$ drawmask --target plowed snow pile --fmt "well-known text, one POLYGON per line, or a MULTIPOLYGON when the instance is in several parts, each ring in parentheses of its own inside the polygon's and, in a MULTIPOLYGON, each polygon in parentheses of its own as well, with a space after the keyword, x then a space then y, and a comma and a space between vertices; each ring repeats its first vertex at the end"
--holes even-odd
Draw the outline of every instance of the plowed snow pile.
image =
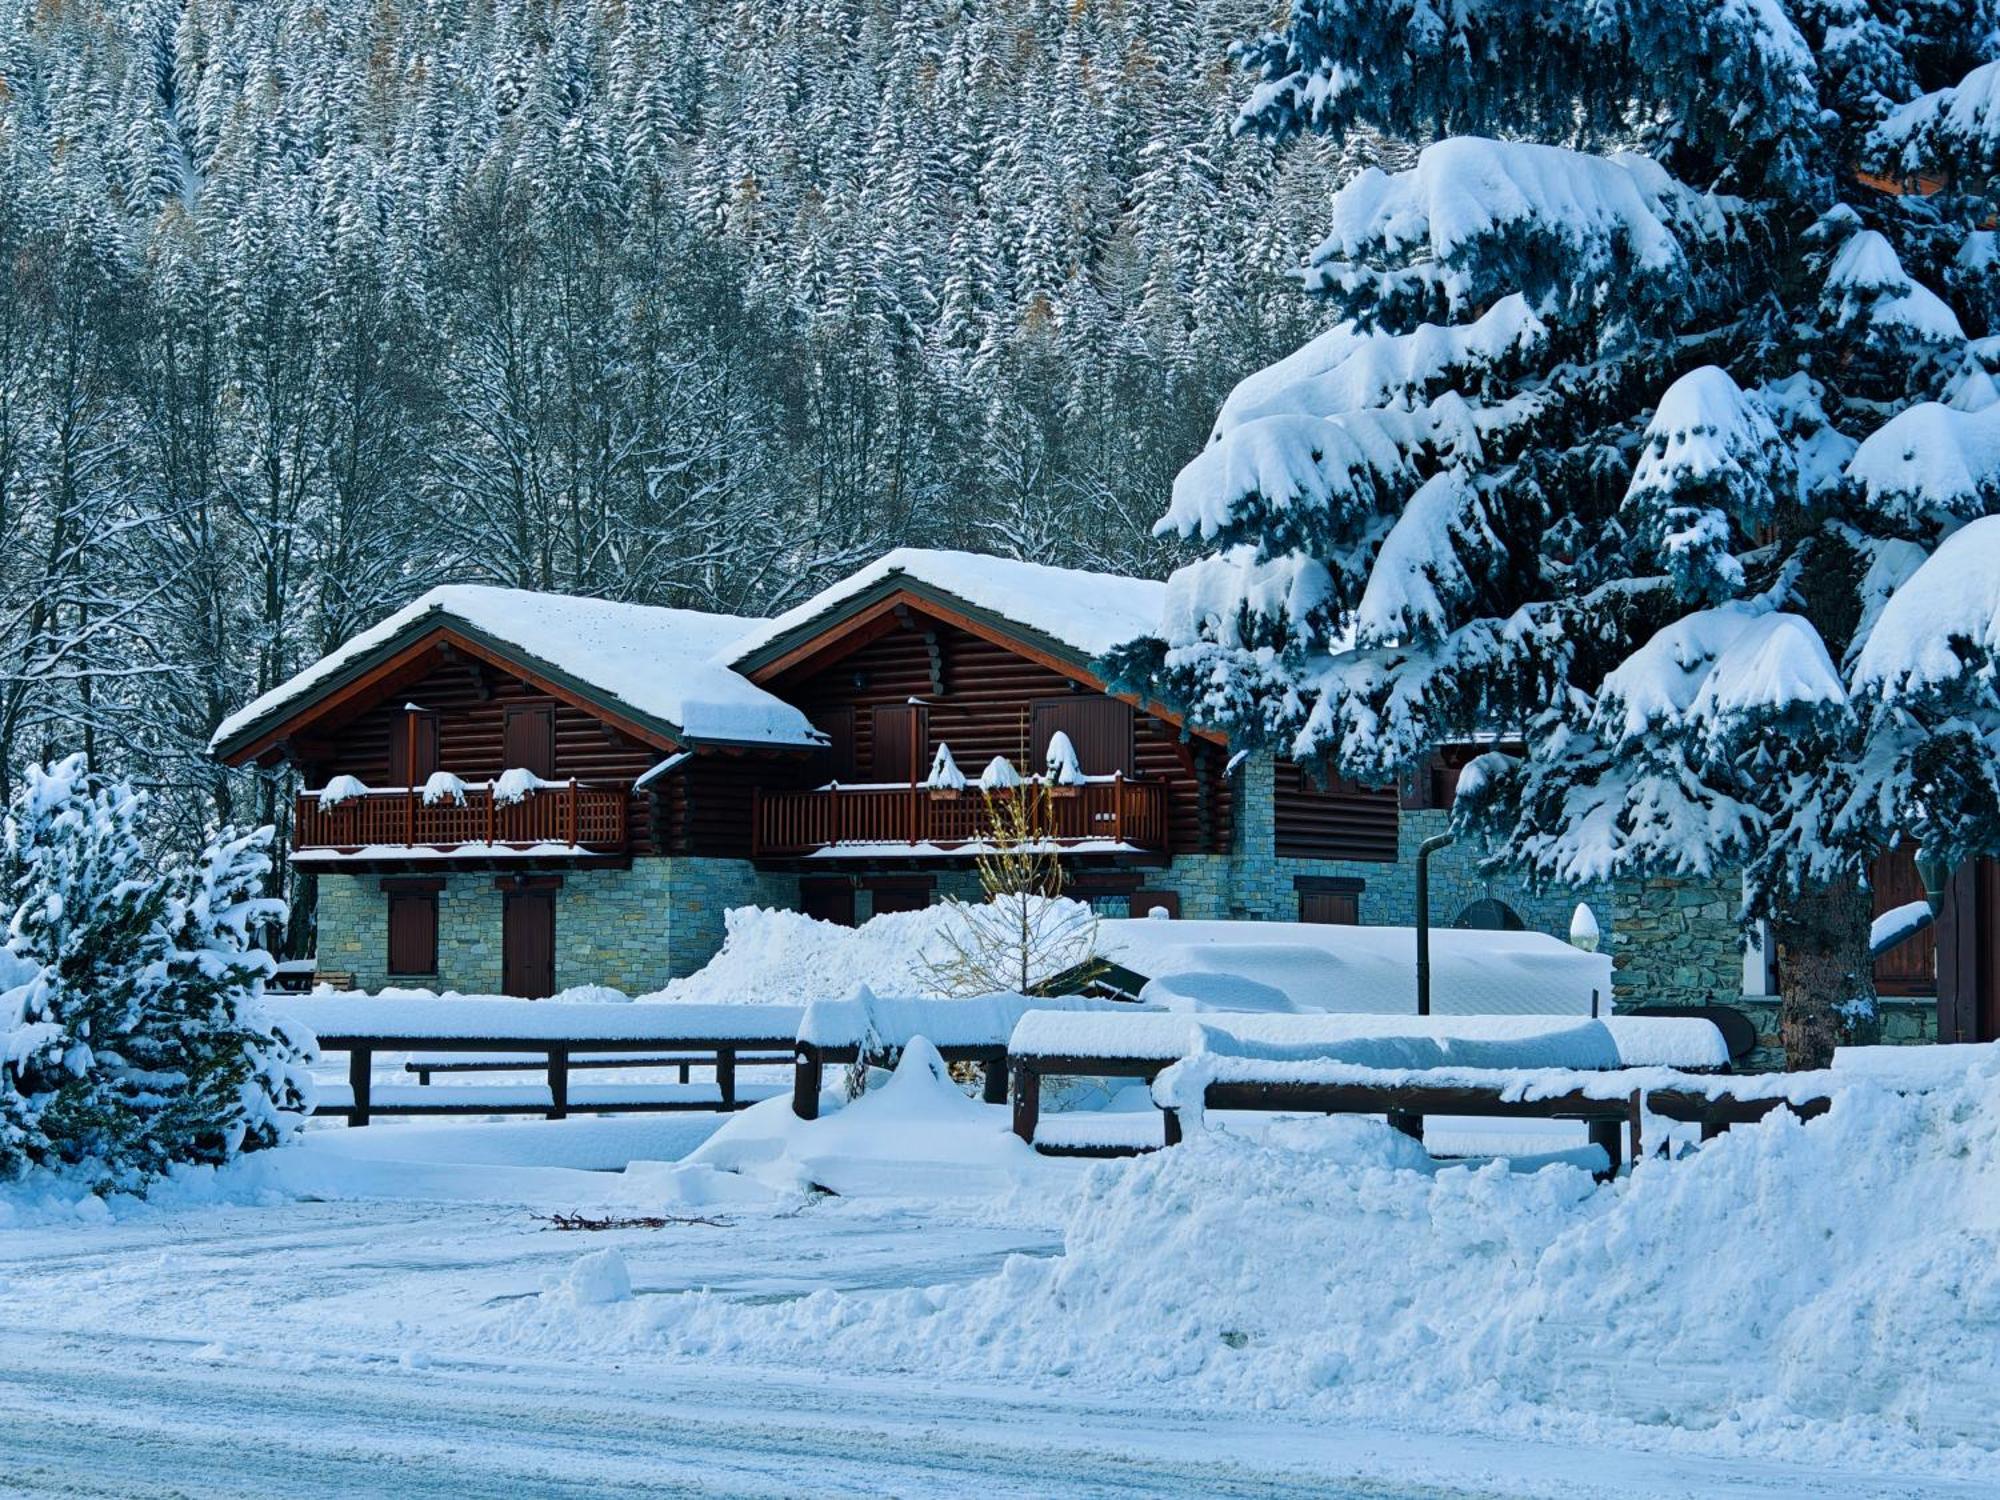
POLYGON ((1734 1133, 1677 1162, 1650 1161, 1614 1188, 1597 1187, 1583 1170, 1438 1167, 1376 1121, 1340 1119, 1277 1127, 1262 1144, 1222 1135, 1091 1173, 1073 1204, 1061 1257, 1012 1259, 997 1275, 967 1286, 875 1295, 822 1293, 778 1309, 686 1296, 641 1309, 517 1308, 514 1336, 541 1342, 554 1335, 597 1346, 662 1343, 688 1356, 804 1360, 1049 1383, 1157 1388, 1160 1400, 1313 1407, 1366 1420, 1500 1431, 1558 1430, 1689 1448, 1856 1461, 1872 1456, 1990 1472, 2000 1409, 2000 1058, 1955 1088, 1902 1096, 1869 1085, 1843 1090, 1831 1115, 1805 1126, 1788 1117, 1734 1133))

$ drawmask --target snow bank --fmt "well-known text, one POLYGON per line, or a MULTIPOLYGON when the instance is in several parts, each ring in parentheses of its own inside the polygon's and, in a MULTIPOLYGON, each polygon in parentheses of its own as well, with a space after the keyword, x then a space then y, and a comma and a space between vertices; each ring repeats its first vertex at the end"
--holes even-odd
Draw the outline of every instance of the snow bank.
MULTIPOLYGON (((723 948, 699 972, 673 981, 644 1000, 680 1004, 804 1003, 818 999, 852 995, 860 986, 884 996, 925 994, 938 987, 931 965, 948 961, 951 955, 942 933, 957 917, 951 907, 942 905, 919 911, 883 914, 852 928, 820 921, 796 912, 743 906, 726 912, 723 948)), ((1075 916, 1086 916, 1079 903, 1065 903, 1077 908, 1075 916)))
POLYGON ((920 1036, 910 1040, 891 1079, 845 1107, 810 1122, 796 1118, 788 1099, 772 1099, 734 1117, 685 1160, 688 1168, 743 1172, 764 1183, 785 1188, 820 1187, 844 1195, 873 1194, 934 1198, 992 1194, 1046 1174, 1052 1167, 1010 1132, 1006 1107, 974 1102, 953 1082, 934 1045, 920 1036))
MULTIPOLYGON (((1103 920, 1098 931, 1101 957, 1150 981, 1171 981, 1145 998, 1171 1003, 1173 994, 1204 992, 1204 981, 1189 981, 1189 975, 1229 975, 1284 994, 1295 1011, 1415 1014, 1415 929, 1402 927, 1223 921, 1158 921, 1138 918, 1103 920)), ((1611 964, 1607 954, 1587 954, 1545 934, 1434 928, 1431 934, 1432 1008, 1439 1014, 1592 1014, 1594 992, 1598 1009, 1610 1008, 1611 964)), ((1256 1009, 1275 1008, 1264 994, 1256 1009)))
POLYGON ((1631 1442, 1689 1452, 1781 1451, 1794 1462, 1905 1463, 1991 1476, 2000 1392, 2000 1065, 1989 1063, 1956 1088, 1906 1096, 1864 1086, 1842 1091, 1829 1115, 1804 1126, 1788 1116, 1734 1132, 1677 1161, 1649 1160, 1616 1187, 1594 1187, 1587 1172, 1559 1164, 1534 1173, 1433 1165, 1387 1127, 1368 1120, 1298 1121, 1253 1143, 1227 1134, 1092 1172, 1073 1203, 1060 1257, 1015 1259, 971 1286, 856 1295, 822 1292, 777 1309, 686 1297, 624 1321, 569 1323, 572 1341, 783 1363, 809 1356, 837 1368, 1155 1393, 1160 1401, 1284 1408, 1381 1424, 1631 1442))

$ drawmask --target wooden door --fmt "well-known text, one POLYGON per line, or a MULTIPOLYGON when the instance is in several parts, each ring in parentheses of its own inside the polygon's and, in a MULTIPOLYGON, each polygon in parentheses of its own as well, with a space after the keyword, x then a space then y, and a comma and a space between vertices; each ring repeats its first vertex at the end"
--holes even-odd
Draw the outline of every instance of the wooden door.
POLYGON ((503 910, 503 992, 508 996, 532 999, 546 998, 554 993, 554 892, 549 890, 521 890, 505 892, 503 910))
POLYGON ((1962 864, 1953 873, 1947 885, 1937 927, 1938 975, 1938 1041, 1952 1043, 2000 1041, 2000 864, 1987 858, 1962 864))
POLYGON ((555 776, 555 710, 552 704, 522 704, 507 706, 503 722, 503 769, 523 768, 545 779, 555 776))
MULTIPOLYGON (((1924 930, 1882 955, 1873 966, 1877 993, 1886 996, 1925 996, 1937 993, 1937 953, 1935 928, 1924 930)), ((1914 846, 1905 846, 1885 852, 1874 861, 1870 873, 1874 917, 1926 897, 1914 858, 1914 846)))
POLYGON ((1358 925, 1358 894, 1349 892, 1304 890, 1299 893, 1300 921, 1304 923, 1340 925, 1358 925))
POLYGON ((1046 763, 1048 745, 1054 734, 1060 731, 1069 737, 1082 770, 1086 775, 1134 774, 1135 766, 1133 714, 1130 704, 1101 694, 1078 694, 1069 697, 1039 700, 1031 704, 1030 739, 1031 770, 1039 773, 1046 763))
POLYGON ((853 928, 856 917, 854 888, 848 880, 836 880, 805 880, 801 882, 801 909, 804 914, 817 920, 853 928))
POLYGON ((927 711, 922 705, 891 704, 876 706, 872 711, 871 754, 871 780, 882 783, 906 783, 927 774, 930 754, 927 711))
POLYGON ((438 896, 434 890, 408 890, 390 889, 387 894, 387 973, 398 976, 428 976, 437 974, 438 924, 438 896))
POLYGON ((391 786, 421 786, 438 768, 438 715, 428 711, 411 711, 392 723, 389 748, 389 773, 391 786), (414 766, 410 760, 414 741, 415 758, 414 766))

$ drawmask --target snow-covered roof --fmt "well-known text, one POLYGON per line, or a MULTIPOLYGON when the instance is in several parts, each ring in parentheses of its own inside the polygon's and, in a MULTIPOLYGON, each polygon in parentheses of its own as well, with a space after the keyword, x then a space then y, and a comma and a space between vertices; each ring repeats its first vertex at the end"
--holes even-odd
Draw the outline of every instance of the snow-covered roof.
POLYGON ((751 629, 736 645, 730 660, 749 664, 816 624, 887 589, 902 587, 952 600, 1038 636, 1087 662, 1127 642, 1157 632, 1165 599, 1165 585, 1152 580, 1046 565, 963 551, 902 548, 889 553, 782 614, 751 629))
POLYGON ((802 712, 751 683, 727 664, 736 643, 757 621, 741 617, 479 585, 437 587, 233 714, 214 733, 210 749, 227 754, 272 720, 297 709, 435 629, 451 628, 508 659, 620 708, 678 742, 810 746, 823 743, 802 712))

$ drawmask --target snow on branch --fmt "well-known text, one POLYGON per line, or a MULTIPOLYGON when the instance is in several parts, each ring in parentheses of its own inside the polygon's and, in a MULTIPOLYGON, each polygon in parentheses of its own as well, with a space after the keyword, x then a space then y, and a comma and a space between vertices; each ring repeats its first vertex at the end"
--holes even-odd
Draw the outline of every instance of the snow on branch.
POLYGON ((1989 61, 1967 73, 1958 84, 1928 93, 1894 109, 1868 137, 1867 148, 1877 163, 1910 174, 1947 167, 1971 174, 1990 175, 2000 166, 2000 61, 1989 61))
POLYGON ((1816 628, 1805 617, 1734 602, 1686 615, 1660 631, 1605 677, 1594 724, 1608 741, 1631 743, 1660 734, 1686 734, 1713 741, 1806 710, 1843 707, 1847 691, 1816 628))
POLYGON ((2000 515, 1973 520, 1947 539, 1887 600, 1855 661, 1854 684, 1856 692, 1889 704, 1925 697, 1969 678, 1990 679, 2000 647, 2000 515))

